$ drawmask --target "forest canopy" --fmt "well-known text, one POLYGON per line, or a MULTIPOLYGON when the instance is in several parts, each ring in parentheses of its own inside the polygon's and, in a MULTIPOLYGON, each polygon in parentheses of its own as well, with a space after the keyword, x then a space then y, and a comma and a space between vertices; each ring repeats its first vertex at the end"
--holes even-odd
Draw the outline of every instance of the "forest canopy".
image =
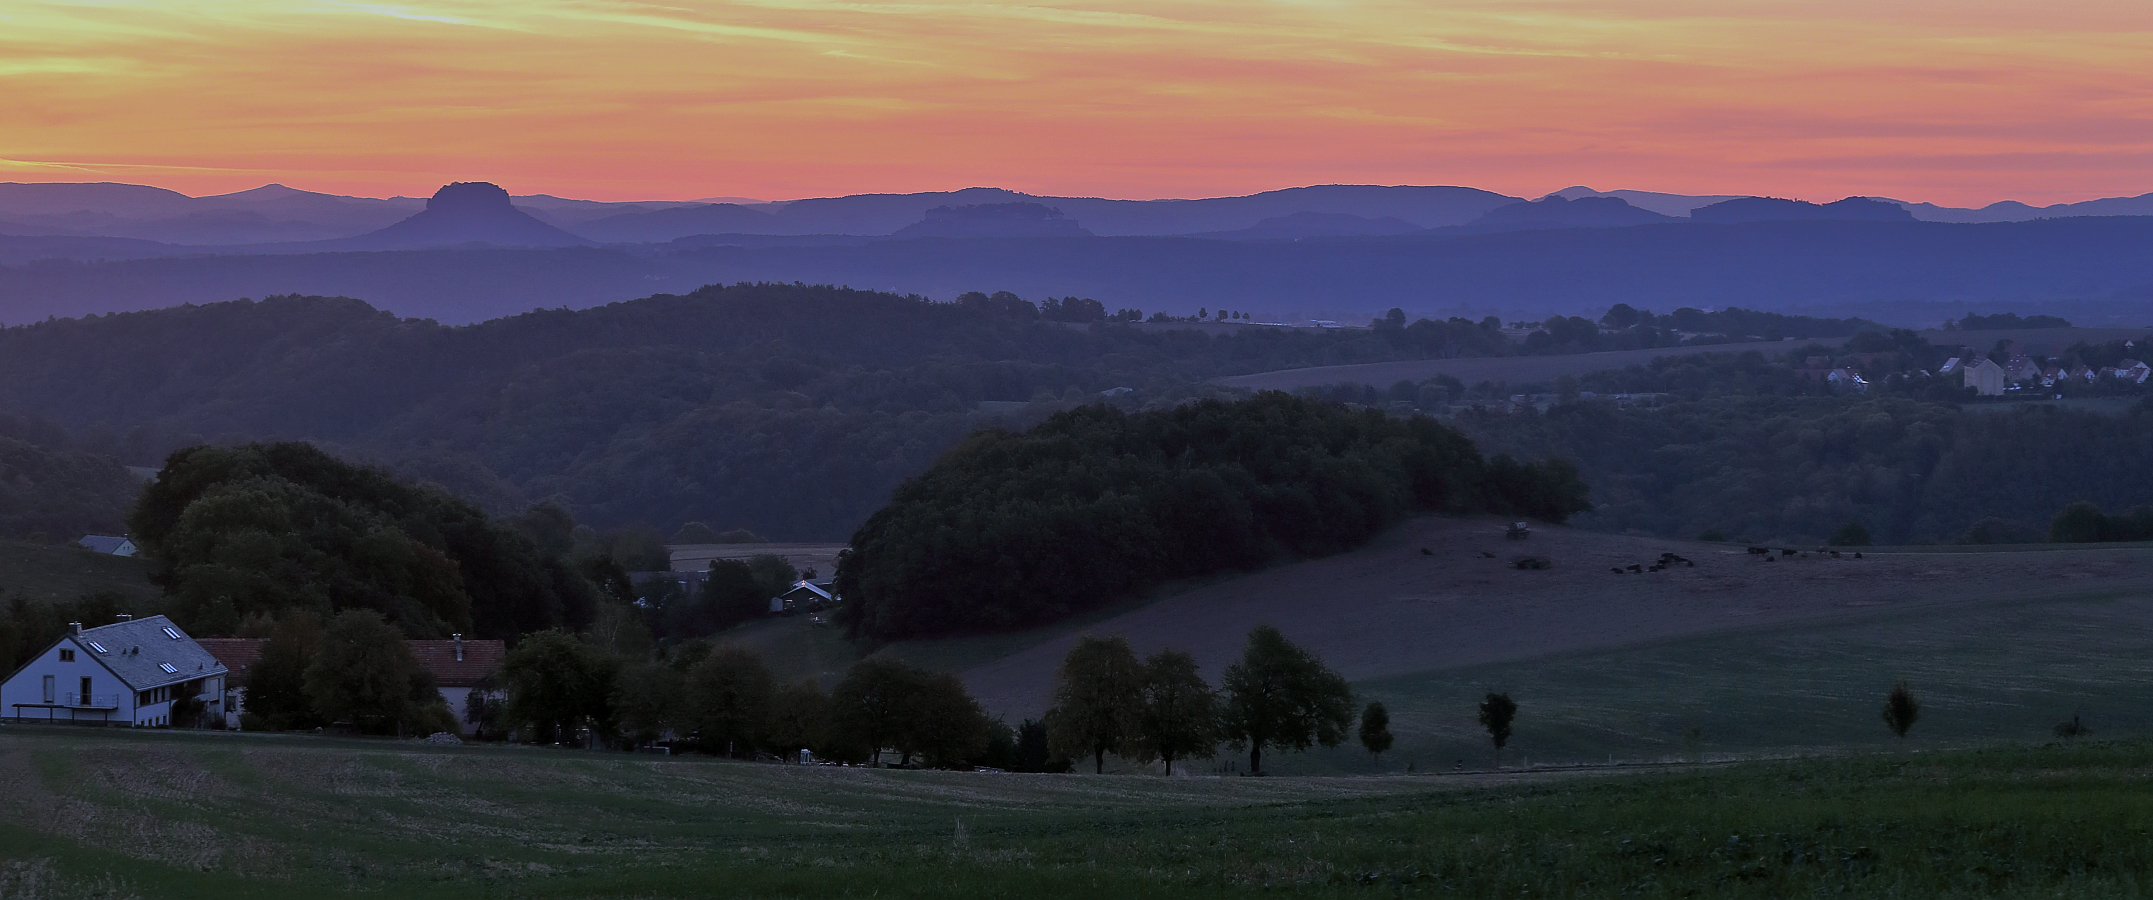
POLYGON ((1556 522, 1587 508, 1585 486, 1567 462, 1518 463, 1506 456, 1485 460, 1468 439, 1427 417, 1398 419, 1271 392, 1240 402, 1205 401, 1133 414, 1097 405, 1064 412, 1027 431, 986 430, 974 435, 908 483, 856 533, 837 573, 849 627, 855 635, 881 640, 1016 628, 1046 622, 1155 587, 1164 581, 1236 569, 1252 570, 1279 558, 1336 553, 1359 545, 1410 513, 1517 513, 1556 522))
POLYGON ((273 443, 228 448, 196 447, 175 452, 144 492, 129 521, 134 539, 155 561, 151 578, 167 593, 171 614, 201 634, 232 634, 244 618, 302 610, 325 618, 348 609, 373 609, 411 638, 441 638, 457 632, 502 639, 558 625, 586 625, 595 607, 595 591, 581 574, 519 532, 496 524, 473 506, 439 491, 403 483, 381 470, 347 464, 305 443, 273 443))

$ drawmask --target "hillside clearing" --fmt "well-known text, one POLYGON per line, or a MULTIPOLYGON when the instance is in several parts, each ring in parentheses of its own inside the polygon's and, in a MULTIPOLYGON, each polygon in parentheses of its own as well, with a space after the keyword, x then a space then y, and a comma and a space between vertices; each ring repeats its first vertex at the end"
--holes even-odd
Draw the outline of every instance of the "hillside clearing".
POLYGON ((158 592, 148 579, 149 563, 141 558, 112 556, 70 546, 57 546, 8 541, 0 543, 0 590, 7 595, 42 601, 71 600, 85 594, 104 592, 117 593, 148 610, 157 602, 158 592))

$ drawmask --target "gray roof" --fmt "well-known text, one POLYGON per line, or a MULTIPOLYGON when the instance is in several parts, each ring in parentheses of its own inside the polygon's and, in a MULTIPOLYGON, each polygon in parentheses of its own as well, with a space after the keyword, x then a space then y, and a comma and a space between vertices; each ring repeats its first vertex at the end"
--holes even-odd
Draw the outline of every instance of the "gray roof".
POLYGON ((224 673, 226 669, 217 659, 162 614, 83 630, 80 634, 62 639, 72 640, 93 658, 108 668, 132 689, 139 690, 224 673), (166 672, 163 665, 169 665, 176 671, 166 672), (167 630, 180 636, 175 639, 167 630))
POLYGON ((85 535, 77 542, 89 549, 100 553, 109 554, 116 553, 129 542, 129 538, 122 536, 98 535, 85 535))

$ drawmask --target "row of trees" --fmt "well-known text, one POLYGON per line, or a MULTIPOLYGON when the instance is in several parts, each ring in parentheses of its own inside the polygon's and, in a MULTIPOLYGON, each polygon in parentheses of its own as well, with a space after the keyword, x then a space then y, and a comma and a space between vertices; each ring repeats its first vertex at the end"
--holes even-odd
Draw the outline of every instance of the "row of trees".
MULTIPOLYGON (((1120 636, 1080 638, 1057 670, 1053 707, 1044 718, 1050 748, 1057 756, 1092 759, 1096 772, 1103 772, 1105 755, 1112 754, 1143 764, 1162 760, 1169 775, 1176 759, 1210 759, 1221 742, 1249 752, 1249 773, 1261 774, 1264 749, 1296 751, 1342 743, 1354 721, 1353 695, 1345 679, 1312 654, 1288 641, 1274 626, 1260 625, 1250 632, 1242 657, 1223 672, 1223 691, 1214 691, 1201 676, 1194 658, 1185 652, 1165 648, 1140 661, 1120 636)), ((1372 703, 1362 716, 1361 740, 1371 753, 1380 754, 1391 745, 1387 711, 1372 703)))

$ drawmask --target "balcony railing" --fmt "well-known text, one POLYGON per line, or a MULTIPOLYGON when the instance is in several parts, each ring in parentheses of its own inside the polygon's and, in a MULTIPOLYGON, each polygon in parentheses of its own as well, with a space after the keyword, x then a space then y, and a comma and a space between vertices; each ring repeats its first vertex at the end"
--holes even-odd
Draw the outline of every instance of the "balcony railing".
POLYGON ((117 693, 111 694, 83 694, 71 692, 64 695, 64 706, 83 708, 114 709, 119 708, 121 696, 117 693))

